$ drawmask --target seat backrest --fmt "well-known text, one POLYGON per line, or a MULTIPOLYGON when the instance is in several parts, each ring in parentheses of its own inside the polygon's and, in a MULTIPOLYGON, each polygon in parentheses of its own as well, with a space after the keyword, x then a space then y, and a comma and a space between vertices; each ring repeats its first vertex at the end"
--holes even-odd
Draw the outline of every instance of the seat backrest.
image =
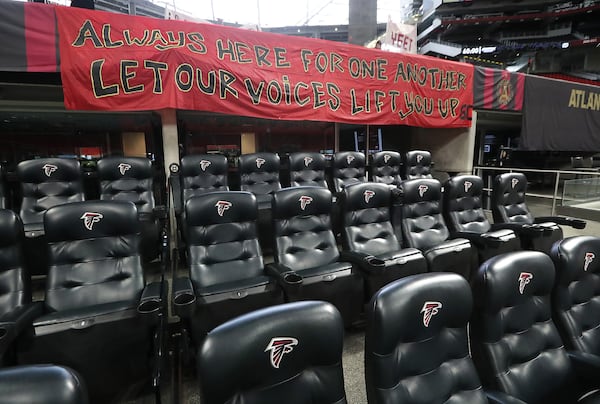
POLYGON ((154 183, 152 164, 149 159, 142 157, 109 157, 98 160, 97 164, 97 170, 100 187, 100 200, 120 200, 133 202, 136 206, 138 213, 147 214, 151 214, 155 206, 155 201, 153 189, 154 183))
POLYGON ((474 307, 471 325, 471 342, 473 358, 484 386, 500 390, 525 402, 565 402, 555 400, 570 381, 571 366, 559 334, 552 320, 550 298, 555 276, 552 261, 548 255, 535 251, 520 251, 495 256, 482 264, 473 282, 474 307))
POLYGON ((469 283, 460 275, 449 273, 428 273, 405 277, 382 288, 372 299, 366 311, 367 323, 365 335, 365 368, 368 402, 373 404, 386 403, 419 403, 427 396, 427 402, 488 403, 469 353, 467 327, 472 308, 472 299, 469 283))
POLYGON ((432 178, 431 169, 431 154, 429 151, 419 150, 414 150, 406 152, 403 167, 403 178, 407 180, 411 179, 432 178))
POLYGON ((371 163, 371 174, 370 181, 378 183, 382 183, 390 185, 397 185, 402 181, 400 173, 401 161, 400 153, 393 151, 382 151, 374 154, 371 163))
POLYGON ((182 203, 183 207, 186 201, 193 196, 215 191, 228 191, 228 162, 226 156, 219 154, 196 154, 182 157, 179 174, 181 183, 182 203))
POLYGON ((23 227, 21 222, 16 214, 10 210, 4 209, 0 209, 0 317, 12 311, 17 307, 31 302, 31 289, 29 276, 23 264, 23 253, 22 249, 23 237, 23 227))
POLYGON ((406 180, 401 183, 399 187, 401 192, 402 204, 399 208, 401 213, 400 217, 400 221, 402 233, 407 246, 425 250, 437 245, 448 239, 449 233, 448 229, 442 216, 441 206, 442 188, 440 182, 434 179, 416 179, 412 180, 406 180))
POLYGON ((17 175, 21 184, 22 198, 20 213, 20 217, 24 225, 43 222, 43 214, 48 208, 65 203, 83 201, 84 197, 81 176, 80 165, 78 160, 57 158, 48 158, 23 161, 17 165, 17 175))
POLYGON ((574 350, 596 355, 600 355, 600 238, 591 236, 577 236, 564 239, 554 244, 550 254, 555 266, 556 276, 552 297, 553 313, 554 319, 567 349, 574 350))
POLYGON ((364 153, 358 152, 347 151, 345 152, 338 152, 333 155, 332 173, 334 188, 336 192, 341 192, 345 186, 353 183, 366 181, 365 170, 366 170, 365 165, 366 165, 364 153))
POLYGON ((256 198, 252 193, 241 191, 227 191, 225 192, 212 192, 190 198, 185 204, 186 216, 186 235, 190 273, 190 277, 196 288, 206 287, 221 283, 254 277, 262 274, 263 268, 263 259, 258 240, 256 222, 258 213, 256 198))
POLYGON ((264 195, 271 194, 281 189, 279 174, 280 166, 280 157, 275 153, 253 153, 240 156, 239 161, 240 190, 251 192, 257 195, 264 195))
POLYGON ((289 157, 290 183, 291 187, 304 186, 316 186, 328 188, 325 171, 327 163, 324 156, 322 154, 314 152, 300 152, 298 153, 291 153, 289 157))
POLYGON ((232 320, 209 332, 200 349, 197 362, 201 400, 203 404, 241 403, 250 404, 278 403, 295 404, 313 403, 330 404, 346 404, 342 364, 343 339, 344 331, 341 315, 333 305, 320 301, 305 301, 279 305, 255 311, 232 320))
POLYGON ((68 367, 46 364, 27 365, 4 368, 0 370, 0 395, 2 402, 7 403, 50 404, 56 403, 67 404, 88 404, 88 391, 83 377, 68 367))
POLYGON ((444 184, 442 198, 442 208, 445 220, 447 225, 451 231, 472 232, 481 234, 489 231, 491 226, 483 210, 482 205, 483 182, 480 177, 472 175, 460 175, 449 178, 444 184))
POLYGON ((320 187, 297 187, 283 189, 275 193, 272 204, 272 209, 275 243, 274 260, 295 270, 299 270, 321 266, 337 261, 339 253, 331 224, 331 218, 332 200, 330 191, 320 187))
POLYGON ((49 266, 46 288, 46 306, 51 312, 125 301, 137 302, 145 283, 139 250, 140 236, 140 226, 135 205, 125 201, 86 201, 55 206, 47 211, 44 217, 44 227, 48 244, 49 266))
POLYGON ((504 173, 495 177, 493 184, 491 198, 491 206, 494 222, 499 223, 525 223, 529 224, 533 223, 533 217, 528 208, 526 202, 527 180, 524 174, 520 173, 504 173))
POLYGON ((387 185, 382 183, 356 183, 346 187, 341 195, 342 229, 344 249, 369 254, 376 255, 392 251, 397 251, 401 249, 400 243, 396 237, 390 219, 391 191, 387 185))

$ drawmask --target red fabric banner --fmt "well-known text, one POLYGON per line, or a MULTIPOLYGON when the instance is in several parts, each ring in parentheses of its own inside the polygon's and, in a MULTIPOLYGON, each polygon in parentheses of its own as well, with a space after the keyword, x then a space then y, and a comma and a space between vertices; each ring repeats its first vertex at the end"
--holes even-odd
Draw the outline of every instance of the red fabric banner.
POLYGON ((470 127, 470 107, 472 103, 473 66, 419 55, 394 54, 347 44, 232 28, 224 26, 130 16, 82 9, 57 7, 62 78, 66 108, 86 110, 153 110, 170 108, 205 111, 273 119, 328 121, 371 124, 401 124, 422 127, 470 127))

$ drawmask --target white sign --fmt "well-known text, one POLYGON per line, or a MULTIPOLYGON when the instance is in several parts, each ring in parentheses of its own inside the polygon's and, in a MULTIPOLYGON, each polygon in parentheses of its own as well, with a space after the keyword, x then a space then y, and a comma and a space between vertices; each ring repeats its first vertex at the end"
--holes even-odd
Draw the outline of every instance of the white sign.
POLYGON ((382 45, 382 50, 385 50, 393 52, 412 53, 417 53, 417 29, 416 25, 400 24, 396 24, 390 19, 388 19, 386 31, 382 45))

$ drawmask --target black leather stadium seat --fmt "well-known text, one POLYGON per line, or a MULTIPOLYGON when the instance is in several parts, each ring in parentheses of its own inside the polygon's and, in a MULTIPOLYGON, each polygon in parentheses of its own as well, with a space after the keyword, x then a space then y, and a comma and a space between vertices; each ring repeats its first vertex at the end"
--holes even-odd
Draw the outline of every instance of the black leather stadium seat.
POLYGON ((330 304, 323 302, 308 301, 281 305, 256 311, 234 319, 218 327, 208 334, 198 355, 197 364, 201 403, 206 404, 238 403, 251 404, 304 404, 308 403, 331 404, 346 404, 342 364, 343 338, 344 334, 343 323, 339 312, 330 304))
POLYGON ((340 311, 346 325, 351 325, 358 317, 363 307, 363 282, 359 271, 350 263, 341 260, 334 235, 332 231, 330 214, 332 206, 331 193, 328 189, 317 187, 297 187, 284 189, 274 194, 273 205, 273 233, 275 238, 274 249, 274 263, 267 266, 267 270, 276 277, 283 288, 288 301, 304 300, 311 299, 328 301, 334 304, 340 311))
POLYGON ((409 248, 403 249, 401 243, 395 235, 390 219, 391 192, 387 184, 379 183, 357 183, 345 187, 339 200, 342 216, 342 259, 354 263, 361 271, 365 280, 365 296, 367 300, 384 285, 402 277, 427 271, 427 264, 421 252, 415 248, 409 248))
POLYGON ((214 192, 190 198, 186 203, 186 220, 189 278, 181 278, 175 282, 173 295, 175 312, 189 322, 194 341, 197 345, 212 328, 234 317, 253 310, 284 302, 283 292, 275 280, 265 274, 263 259, 257 236, 256 222, 258 210, 255 196, 249 192, 237 191, 214 192))
POLYGON ((441 271, 459 273, 469 280, 476 265, 476 258, 470 242, 463 238, 450 239, 450 233, 443 218, 441 207, 442 188, 440 182, 434 179, 415 179, 403 181, 398 188, 400 192, 393 205, 393 224, 397 237, 403 237, 406 246, 416 248, 422 251, 428 262, 429 270, 435 272, 441 271))
POLYGON ((366 182, 366 168, 365 155, 360 152, 345 151, 345 152, 336 152, 333 157, 332 170, 333 184, 335 192, 338 193, 342 192, 345 186, 359 182, 366 182))
POLYGON ((0 363, 9 363, 14 362, 14 341, 31 326, 33 319, 42 313, 43 305, 38 302, 32 303, 32 296, 30 275, 24 266, 23 252, 22 248, 23 242, 23 226, 14 212, 4 209, 0 209, 0 363))
POLYGON ((370 168, 371 172, 370 181, 377 183, 383 183, 395 187, 399 185, 402 180, 400 175, 401 165, 401 158, 400 153, 393 151, 383 151, 373 154, 370 168))
POLYGON ((73 370, 65 367, 50 365, 29 365, 0 369, 0 403, 11 404, 88 404, 88 395, 84 380, 73 370))
MULTIPOLYGON (((573 352, 569 354, 579 356, 582 362, 589 361, 600 365, 600 238, 591 236, 577 236, 564 239, 554 244, 550 253, 556 272, 556 278, 552 295, 553 318, 566 348, 573 352)), ((598 374, 596 370, 594 379, 598 381, 598 374)))
POLYGON ((499 228, 501 225, 492 226, 488 220, 482 207, 483 182, 481 178, 473 175, 459 175, 449 179, 444 183, 442 197, 443 215, 453 238, 460 237, 468 239, 477 250, 480 264, 495 255, 522 249, 520 241, 512 230, 499 228))
POLYGON ((317 186, 325 188, 328 188, 325 171, 326 170, 327 162, 322 154, 314 152, 298 152, 289 154, 290 185, 293 187, 302 186, 317 186))
POLYGON ((510 225, 520 238, 524 249, 536 250, 548 253, 554 242, 563 238, 563 232, 559 225, 568 225, 578 229, 584 229, 586 224, 584 220, 555 216, 534 218, 526 203, 527 179, 523 173, 505 173, 495 177, 493 185, 491 206, 494 222, 510 225))
POLYGON ((158 281, 146 285, 139 251, 140 229, 135 204, 123 201, 88 201, 61 205, 49 208, 44 217, 44 224, 49 250, 49 268, 45 293, 45 313, 34 320, 34 334, 29 338, 20 338, 18 342, 18 361, 22 364, 53 363, 71 367, 82 375, 90 391, 90 398, 99 403, 106 403, 114 395, 137 382, 149 386, 156 371, 152 364, 154 348, 153 341, 158 335, 157 325, 163 317, 163 296, 167 288, 158 281))
MULTIPOLYGON (((600 364, 586 363, 588 370, 584 372, 576 356, 571 355, 565 350, 563 343, 552 319, 550 297, 555 278, 555 272, 552 261, 548 255, 537 251, 519 251, 496 256, 485 262, 480 268, 472 286, 474 295, 474 307, 471 325, 471 345, 473 358, 484 387, 494 388, 528 403, 572 403, 591 390, 580 383, 586 375, 596 379, 596 389, 599 384, 600 364)), ((599 402, 599 393, 590 393, 585 402, 599 402)))
POLYGON ((431 154, 429 151, 419 150, 413 150, 407 152, 404 157, 402 168, 402 178, 406 180, 415 179, 432 178, 431 169, 431 154))
POLYGON ((366 312, 367 323, 365 337, 365 377, 369 404, 398 403, 467 403, 471 404, 488 402, 475 368, 471 360, 468 346, 467 327, 472 308, 472 298, 469 285, 465 279, 455 274, 430 273, 406 277, 386 286, 374 296, 366 312))
POLYGON ((84 200, 84 195, 79 161, 73 159, 51 158, 22 161, 18 164, 16 171, 21 187, 22 198, 19 214, 24 227, 25 234, 27 239, 25 245, 27 250, 36 251, 36 254, 26 254, 25 259, 32 275, 45 275, 47 267, 46 244, 44 237, 43 216, 47 209, 57 205, 84 200))
POLYGON ((251 192, 256 195, 258 203, 259 209, 270 209, 272 197, 273 193, 281 189, 281 185, 279 176, 280 164, 280 157, 275 153, 254 153, 241 155, 239 159, 240 190, 251 192))
POLYGON ((141 250, 142 256, 147 262, 155 259, 160 251, 159 242, 161 227, 159 219, 162 217, 155 202, 154 189, 154 180, 152 164, 149 159, 141 157, 109 157, 101 159, 97 162, 97 170, 100 187, 100 200, 106 200, 129 201, 135 204, 140 221, 141 229, 141 250))

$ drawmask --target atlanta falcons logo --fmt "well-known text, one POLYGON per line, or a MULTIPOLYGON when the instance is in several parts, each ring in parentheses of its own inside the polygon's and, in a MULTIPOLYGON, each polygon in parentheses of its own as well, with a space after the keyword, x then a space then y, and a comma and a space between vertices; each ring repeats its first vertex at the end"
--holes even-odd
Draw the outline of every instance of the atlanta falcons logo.
POLYGON ((533 278, 533 274, 525 272, 520 273, 518 280, 519 282, 519 291, 521 295, 522 293, 523 295, 525 286, 530 283, 531 279, 533 278))
POLYGON ((217 212, 220 217, 222 217, 223 216, 225 211, 229 209, 232 205, 232 203, 228 201, 219 200, 214 206, 217 208, 217 212))
POLYGON ((420 185, 419 185, 418 189, 419 195, 421 197, 423 197, 426 192, 428 191, 428 186, 424 184, 420 185))
POLYGON ((514 189, 519 182, 520 181, 516 178, 513 178, 511 181, 511 187, 514 189))
POLYGON ((473 185, 472 182, 468 181, 465 181, 464 184, 464 190, 466 194, 472 186, 473 185))
POLYGON ((118 166, 119 171, 121 175, 125 175, 125 172, 131 169, 131 165, 126 163, 120 163, 118 166))
POLYGON ((206 171, 207 168, 211 165, 211 161, 205 160, 201 160, 199 164, 202 171, 206 171))
POLYGON ((100 213, 90 212, 86 212, 79 218, 84 221, 84 225, 87 230, 92 231, 94 223, 96 223, 100 221, 103 217, 104 216, 100 213))
POLYGON ((313 200, 313 198, 309 196, 302 196, 299 198, 300 206, 301 210, 304 211, 307 205, 311 203, 313 200))
POLYGON ((49 177, 50 177, 53 172, 57 171, 58 167, 56 165, 50 164, 46 164, 41 168, 43 169, 46 176, 49 177))
POLYGON ((419 313, 423 313, 423 323, 425 327, 428 327, 431 319, 434 315, 438 314, 439 310, 443 307, 442 306, 441 302, 430 301, 426 301, 428 302, 425 302, 422 309, 419 313))
POLYGON ((388 162, 391 158, 392 157, 388 154, 385 154, 383 157, 384 163, 387 164, 388 162))
POLYGON ((595 258, 595 254, 591 252, 589 252, 585 254, 584 261, 584 266, 583 268, 586 272, 589 266, 595 258))
POLYGON ((311 163, 312 161, 313 163, 313 158, 309 156, 305 156, 304 159, 304 163, 305 167, 308 167, 311 163))
POLYGON ((298 345, 298 341, 296 338, 288 337, 273 337, 264 352, 270 351, 270 361, 272 366, 277 369, 279 368, 281 361, 284 355, 291 352, 294 348, 294 346, 298 345))
POLYGON ((423 157, 423 155, 420 155, 420 154, 416 156, 416 162, 419 163, 422 161, 423 157))
POLYGON ((348 155, 346 159, 347 160, 347 164, 351 164, 353 160, 354 161, 355 160, 355 156, 351 155, 348 155))
POLYGON ((262 158, 257 158, 256 160, 256 164, 257 168, 261 168, 261 167, 265 162, 266 161, 262 158))
POLYGON ((370 199, 375 195, 375 192, 370 190, 365 190, 363 196, 364 194, 364 197, 365 203, 369 203, 370 199))

